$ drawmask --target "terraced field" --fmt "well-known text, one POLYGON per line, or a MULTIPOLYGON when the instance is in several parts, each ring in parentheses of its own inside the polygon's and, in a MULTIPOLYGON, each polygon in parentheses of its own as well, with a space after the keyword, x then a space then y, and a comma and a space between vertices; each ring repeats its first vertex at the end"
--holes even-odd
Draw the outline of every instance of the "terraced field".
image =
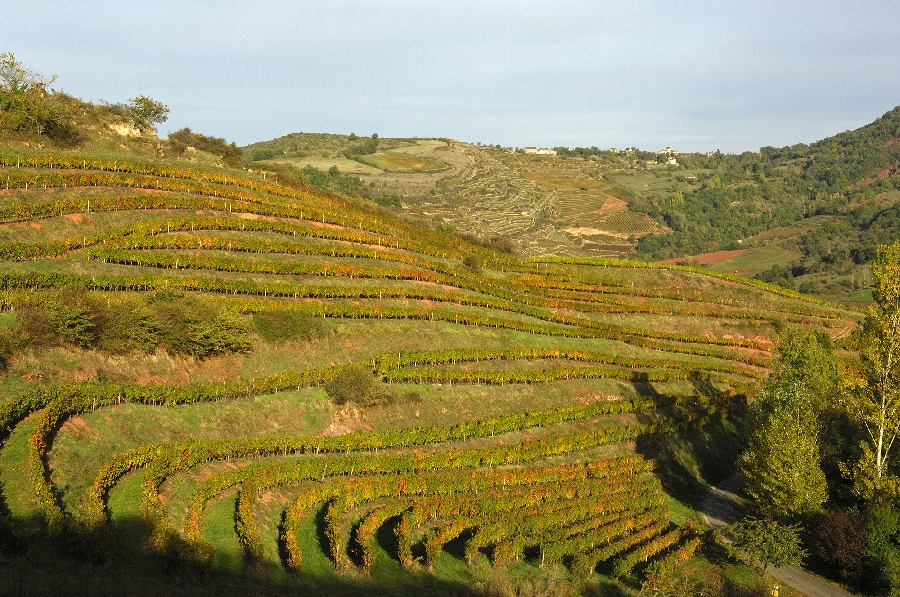
MULTIPOLYGON (((638 580, 649 561, 687 557, 699 546, 694 526, 673 514, 643 439, 721 428, 765 370, 777 325, 805 325, 839 337, 853 329, 859 315, 761 282, 688 268, 599 259, 523 258, 494 252, 319 191, 276 185, 247 173, 75 155, 6 152, 0 155, 0 302, 7 334, 14 338, 32 313, 48 308, 55 326, 69 306, 88 305, 109 317, 133 317, 135 336, 145 315, 174 312, 184 302, 218 315, 201 339, 209 352, 168 353, 158 345, 114 349, 85 341, 39 350, 12 344, 0 405, 0 542, 30 557, 5 556, 0 592, 26 586, 35 592, 70 591, 124 587, 128 594, 191 594, 200 586, 213 593, 314 594, 474 594, 493 569, 537 578, 551 570, 569 580, 596 574, 638 580), (336 388, 351 375, 362 375, 375 390, 339 401, 336 388), (276 339, 264 327, 291 316, 311 333, 276 339), (209 340, 227 336, 228 350, 209 340)), ((472 222, 497 217, 490 229, 544 234, 549 244, 555 231, 539 217, 546 210, 595 208, 571 195, 544 196, 529 179, 503 176, 500 166, 487 175, 474 168, 461 186, 480 203, 472 222), (510 201, 516 201, 520 218, 507 217, 510 201)), ((643 225, 614 212, 598 214, 627 234, 643 225)))

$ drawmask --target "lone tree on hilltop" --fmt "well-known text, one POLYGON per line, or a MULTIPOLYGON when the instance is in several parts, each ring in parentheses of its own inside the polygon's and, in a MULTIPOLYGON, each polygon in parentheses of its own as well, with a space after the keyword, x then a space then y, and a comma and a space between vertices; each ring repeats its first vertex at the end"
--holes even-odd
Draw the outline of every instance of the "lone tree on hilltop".
POLYGON ((13 53, 9 52, 0 54, 0 79, 3 87, 7 91, 14 94, 22 94, 30 89, 37 88, 43 91, 53 83, 56 79, 56 74, 49 78, 29 69, 16 59, 13 53))
POLYGON ((159 124, 166 121, 168 117, 169 109, 166 105, 147 96, 141 95, 129 100, 128 108, 135 117, 149 124, 159 124))

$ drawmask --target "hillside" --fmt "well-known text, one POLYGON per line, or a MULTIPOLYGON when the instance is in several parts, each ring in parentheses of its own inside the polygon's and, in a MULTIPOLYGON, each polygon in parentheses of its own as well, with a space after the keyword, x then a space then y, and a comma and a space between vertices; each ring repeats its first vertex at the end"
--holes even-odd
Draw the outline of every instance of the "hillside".
POLYGON ((867 126, 813 143, 734 154, 676 154, 674 166, 667 163, 669 155, 633 150, 622 152, 594 148, 558 149, 559 155, 539 155, 448 140, 379 139, 372 149, 381 160, 408 154, 446 166, 420 170, 376 168, 356 137, 297 133, 244 148, 244 159, 273 161, 326 170, 332 166, 359 181, 345 190, 374 200, 396 195, 396 213, 429 226, 458 231, 484 241, 495 239, 522 255, 552 255, 582 257, 634 257, 648 260, 687 259, 710 264, 713 269, 759 278, 833 300, 869 300, 867 264, 874 258, 874 248, 900 236, 898 167, 900 163, 900 108, 896 108, 867 126), (716 253, 727 250, 743 251, 734 258, 716 253))
MULTIPOLYGON (((162 142, 148 131, 129 136, 110 128, 122 114, 107 106, 65 140, 22 130, 8 136, 0 150, 0 344, 4 373, 0 388, 0 594, 144 594, 385 595, 620 594, 639 589, 653 563, 693 562, 703 576, 747 593, 760 581, 748 567, 702 543, 694 507, 710 484, 730 475, 739 445, 735 423, 766 369, 780 329, 801 326, 842 342, 862 320, 859 313, 756 280, 696 268, 587 257, 534 257, 500 250, 397 216, 397 208, 309 184, 355 185, 341 172, 234 166, 229 143, 184 130, 162 142)), ((417 177, 442 176, 469 168, 458 154, 491 166, 496 187, 472 169, 470 192, 495 199, 498 210, 514 197, 513 182, 550 191, 584 230, 607 222, 579 200, 619 191, 599 176, 570 189, 590 159, 567 171, 544 160, 442 141, 390 140, 392 155, 362 138, 353 158, 396 170, 421 167, 417 177), (523 160, 514 178, 507 160, 523 160)), ((448 190, 447 209, 461 209, 465 195, 448 190)))
POLYGON ((375 139, 377 146, 361 148, 358 138, 349 136, 297 133, 244 148, 244 158, 260 164, 291 164, 314 176, 312 169, 323 171, 333 168, 357 181, 355 185, 344 190, 394 208, 396 214, 425 226, 456 232, 484 243, 492 242, 524 256, 549 255, 577 257, 615 257, 632 253, 636 238, 665 229, 645 215, 627 211, 632 194, 603 175, 632 168, 630 158, 601 153, 588 159, 564 159, 548 155, 526 154, 493 146, 479 146, 448 139, 375 139), (359 155, 358 151, 371 149, 374 153, 359 155))

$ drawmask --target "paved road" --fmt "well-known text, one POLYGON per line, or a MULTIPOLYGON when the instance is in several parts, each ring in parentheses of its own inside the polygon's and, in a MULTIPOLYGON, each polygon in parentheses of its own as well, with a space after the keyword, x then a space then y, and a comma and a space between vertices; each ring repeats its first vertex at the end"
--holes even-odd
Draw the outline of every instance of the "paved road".
MULTIPOLYGON (((720 529, 739 520, 735 507, 739 502, 738 493, 742 485, 742 480, 737 475, 726 480, 717 487, 712 488, 702 504, 702 514, 705 523, 714 528, 720 529)), ((812 597, 852 597, 849 593, 831 585, 795 566, 771 569, 767 571, 779 581, 788 585, 812 597)), ((724 539, 730 543, 732 538, 723 535, 724 539)))

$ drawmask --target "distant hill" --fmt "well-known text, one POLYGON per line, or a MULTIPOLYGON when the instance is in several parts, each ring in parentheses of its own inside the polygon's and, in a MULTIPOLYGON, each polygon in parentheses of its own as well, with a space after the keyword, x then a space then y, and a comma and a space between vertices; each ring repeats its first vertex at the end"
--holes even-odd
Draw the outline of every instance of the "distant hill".
POLYGON ((648 259, 665 259, 715 251, 767 247, 769 259, 774 248, 780 248, 788 259, 761 274, 764 278, 790 286, 804 287, 805 291, 837 296, 865 285, 863 266, 873 258, 875 246, 900 238, 900 106, 865 127, 833 136, 808 146, 803 144, 782 148, 766 147, 739 155, 679 155, 679 168, 669 168, 669 176, 677 182, 668 189, 641 193, 629 208, 646 213, 672 230, 670 234, 645 236, 637 243, 636 256, 648 259), (694 176, 688 180, 682 172, 689 172, 694 176))
POLYGON ((435 228, 457 231, 476 241, 499 243, 525 255, 637 257, 642 259, 709 262, 712 269, 740 273, 833 299, 867 298, 867 267, 876 247, 900 235, 900 182, 898 178, 900 114, 898 107, 869 125, 808 145, 800 144, 782 148, 766 147, 739 155, 656 153, 637 150, 620 151, 592 148, 558 149, 558 155, 536 155, 493 146, 473 145, 449 140, 375 139, 367 150, 356 135, 297 133, 244 148, 244 159, 297 165, 321 186, 391 205, 399 215, 435 228), (379 160, 408 153, 446 165, 445 169, 395 170, 375 167, 379 160), (709 253, 741 250, 733 257, 704 256, 709 253), (322 175, 331 168, 332 179, 322 175))

